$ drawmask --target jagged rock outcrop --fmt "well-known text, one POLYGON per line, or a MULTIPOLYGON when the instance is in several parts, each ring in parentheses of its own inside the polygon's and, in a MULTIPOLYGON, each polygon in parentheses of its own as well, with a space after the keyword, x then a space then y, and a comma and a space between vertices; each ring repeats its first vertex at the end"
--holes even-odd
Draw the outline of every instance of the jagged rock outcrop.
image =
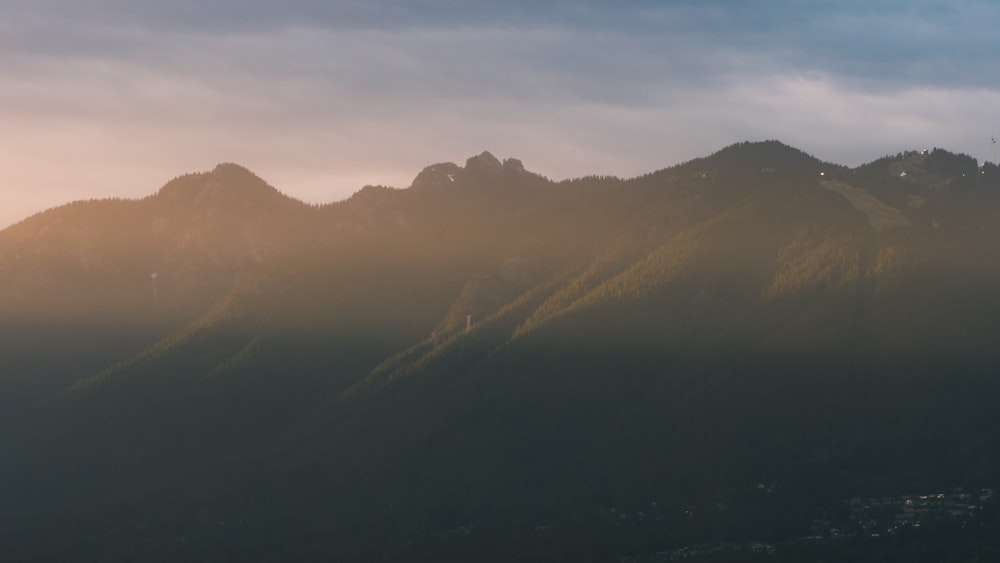
POLYGON ((522 162, 518 159, 512 158, 504 159, 502 165, 505 170, 516 172, 526 172, 522 162))
POLYGON ((465 170, 467 173, 496 174, 500 172, 503 168, 502 163, 493 155, 489 151, 484 151, 478 155, 468 158, 466 162, 465 170))
POLYGON ((451 162, 446 162, 434 164, 423 169, 415 178, 411 184, 411 189, 420 190, 441 190, 448 189, 456 185, 474 185, 481 180, 494 180, 498 178, 511 178, 527 173, 522 162, 515 158, 507 158, 501 161, 488 151, 484 151, 479 154, 468 158, 464 167, 451 162))

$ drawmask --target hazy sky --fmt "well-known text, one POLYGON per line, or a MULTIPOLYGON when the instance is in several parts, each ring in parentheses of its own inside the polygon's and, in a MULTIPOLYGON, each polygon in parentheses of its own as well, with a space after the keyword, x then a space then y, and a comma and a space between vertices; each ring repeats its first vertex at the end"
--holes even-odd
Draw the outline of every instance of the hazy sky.
POLYGON ((527 168, 556 179, 594 174, 637 175, 710 153, 739 140, 779 139, 825 160, 854 165, 903 150, 941 147, 992 160, 991 136, 1000 136, 999 1, 828 1, 809 0, 661 1, 272 0, 0 0, 0 228, 48 207, 80 198, 148 195, 177 174, 207 170, 226 160, 243 164, 286 193, 310 202, 340 201, 367 183, 405 187, 426 164, 464 159, 483 150, 523 160, 527 168))

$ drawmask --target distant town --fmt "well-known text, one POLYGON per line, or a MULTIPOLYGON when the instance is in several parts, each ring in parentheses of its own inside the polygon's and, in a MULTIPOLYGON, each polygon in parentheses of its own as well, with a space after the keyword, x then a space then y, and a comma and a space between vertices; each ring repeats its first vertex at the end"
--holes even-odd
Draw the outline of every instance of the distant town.
MULTIPOLYGON (((947 492, 935 492, 873 498, 854 497, 843 501, 849 508, 847 520, 823 517, 812 520, 809 535, 779 542, 758 541, 697 543, 659 552, 654 555, 619 557, 620 563, 637 563, 647 561, 715 560, 720 557, 744 555, 755 561, 777 553, 810 547, 834 546, 839 543, 875 541, 903 534, 920 535, 921 529, 945 526, 964 530, 983 526, 982 514, 995 500, 993 488, 967 491, 963 488, 954 488, 947 492)), ((630 514, 616 512, 619 525, 631 521, 641 522, 652 516, 645 512, 630 514)), ((726 506, 715 506, 715 510, 727 510, 726 506)), ((769 487, 762 484, 761 489, 766 492, 769 487)), ((654 502, 651 510, 657 510, 654 502)))

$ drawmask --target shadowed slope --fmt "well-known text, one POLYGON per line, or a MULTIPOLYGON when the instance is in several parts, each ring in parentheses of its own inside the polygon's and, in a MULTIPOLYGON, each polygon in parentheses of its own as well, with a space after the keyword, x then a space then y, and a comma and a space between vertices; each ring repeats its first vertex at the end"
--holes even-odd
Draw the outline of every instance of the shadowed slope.
MULTIPOLYGON (((998 214, 991 174, 963 185, 963 158, 902 156, 847 171, 774 141, 736 144, 710 156, 629 180, 596 177, 553 183, 487 153, 425 168, 407 190, 368 186, 346 202, 313 208, 288 200, 238 166, 224 165, 210 173, 179 178, 145 201, 79 205, 124 221, 98 245, 101 256, 132 256, 103 247, 118 235, 141 250, 160 249, 159 276, 189 314, 118 357, 75 376, 92 378, 70 391, 46 396, 45 414, 5 445, 2 543, 29 552, 128 560, 375 560, 612 560, 623 556, 645 561, 679 546, 714 541, 787 541, 807 535, 818 514, 844 513, 844 498, 960 486, 987 488, 998 473, 1000 425, 987 415, 1000 394, 996 378, 1000 272, 998 214), (889 175, 901 163, 938 175, 930 184, 889 175), (147 237, 149 219, 163 228, 147 237)), ((67 236, 48 255, 10 277, 41 275, 80 261, 67 236)), ((17 245, 6 231, 0 245, 17 253, 43 247, 40 215, 19 226, 17 245)))

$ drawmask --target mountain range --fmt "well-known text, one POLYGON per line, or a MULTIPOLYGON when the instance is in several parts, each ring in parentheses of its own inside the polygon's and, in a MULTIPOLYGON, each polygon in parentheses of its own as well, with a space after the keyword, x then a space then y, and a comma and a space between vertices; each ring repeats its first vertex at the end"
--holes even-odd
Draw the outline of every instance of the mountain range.
MULTIPOLYGON (((405 190, 368 185, 345 201, 316 206, 293 200, 236 163, 175 178, 143 200, 87 200, 48 210, 0 231, 0 439, 0 557, 61 561, 661 560, 688 546, 756 541, 785 546, 752 560, 794 560, 811 548, 854 560, 908 558, 932 536, 800 545, 818 521, 848 520, 847 499, 945 489, 991 490, 1000 474, 1000 420, 991 415, 1000 396, 1000 248, 1000 168, 940 149, 900 153, 854 168, 827 163, 777 141, 733 144, 712 155, 630 179, 591 177, 555 182, 486 151, 464 162, 428 165, 405 190)), ((988 505, 976 521, 933 537, 932 561, 997 555, 998 523, 988 505)))

